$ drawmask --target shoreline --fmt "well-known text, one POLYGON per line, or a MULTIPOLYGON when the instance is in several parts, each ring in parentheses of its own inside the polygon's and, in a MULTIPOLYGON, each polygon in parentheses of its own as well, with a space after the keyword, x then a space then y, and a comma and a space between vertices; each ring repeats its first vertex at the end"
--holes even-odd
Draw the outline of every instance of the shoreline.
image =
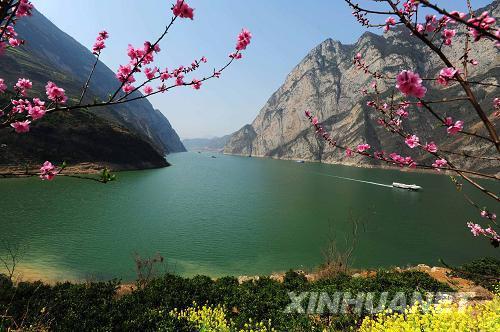
MULTIPOLYGON (((433 169, 412 168, 395 166, 381 165, 375 165, 359 163, 350 163, 333 162, 317 160, 313 160, 294 158, 279 158, 271 156, 252 155, 236 154, 222 152, 223 155, 232 156, 251 158, 270 159, 274 160, 295 161, 301 160, 305 163, 317 163, 327 165, 332 165, 350 167, 368 169, 375 169, 386 170, 399 171, 405 173, 414 173, 429 174, 450 176, 451 175, 457 175, 454 171, 446 170, 437 171, 433 169)), ((477 178, 487 180, 492 180, 487 178, 472 174, 467 175, 472 178, 477 178)), ((500 176, 500 172, 498 173, 492 173, 492 175, 496 175, 500 176)))
MULTIPOLYGON (((377 269, 352 269, 346 274, 354 278, 366 278, 375 277, 378 271, 391 271, 395 272, 416 271, 422 272, 427 274, 434 279, 438 281, 446 284, 454 289, 458 292, 464 292, 473 294, 472 300, 490 300, 494 297, 490 291, 481 286, 475 284, 471 280, 449 275, 451 269, 439 266, 431 266, 424 264, 417 264, 419 265, 403 268, 396 266, 396 267, 377 269)), ((13 278, 15 284, 23 282, 41 282, 45 284, 53 286, 57 284, 68 282, 74 284, 87 284, 91 282, 108 281, 113 279, 103 280, 84 279, 72 278, 65 279, 55 278, 50 278, 38 269, 21 269, 17 272, 13 278)), ((236 278, 239 284, 251 281, 256 281, 262 278, 268 278, 283 284, 286 272, 276 272, 266 275, 259 275, 249 276, 245 275, 235 276, 228 276, 236 278)), ((137 289, 137 284, 133 281, 124 281, 119 279, 120 283, 117 289, 117 294, 121 296, 129 293, 137 289)), ((302 270, 292 270, 305 277, 308 282, 314 282, 322 279, 321 272, 321 268, 317 268, 311 272, 306 272, 302 270)), ((209 277, 214 281, 221 278, 209 277)), ((188 279, 193 277, 180 276, 188 279)), ((162 276, 159 273, 156 277, 162 276)))
MULTIPOLYGON (((166 166, 160 166, 149 164, 138 165, 130 164, 98 163, 94 162, 83 162, 66 166, 62 174, 60 175, 98 175, 106 168, 113 172, 137 171, 163 168, 171 166, 171 164, 167 162, 166 166)), ((0 165, 0 179, 5 178, 25 178, 38 176, 40 172, 40 165, 30 165, 26 166, 12 165, 0 165)))

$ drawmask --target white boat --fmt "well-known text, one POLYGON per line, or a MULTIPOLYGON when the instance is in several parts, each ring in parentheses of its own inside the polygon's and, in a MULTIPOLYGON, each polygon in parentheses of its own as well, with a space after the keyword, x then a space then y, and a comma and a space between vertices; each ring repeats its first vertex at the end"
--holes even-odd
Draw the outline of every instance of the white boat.
POLYGON ((392 184, 393 187, 398 188, 409 190, 413 190, 416 191, 421 189, 423 188, 419 186, 414 184, 408 185, 410 184, 406 184, 394 182, 392 184))
POLYGON ((296 160, 296 163, 305 163, 304 160, 296 160))

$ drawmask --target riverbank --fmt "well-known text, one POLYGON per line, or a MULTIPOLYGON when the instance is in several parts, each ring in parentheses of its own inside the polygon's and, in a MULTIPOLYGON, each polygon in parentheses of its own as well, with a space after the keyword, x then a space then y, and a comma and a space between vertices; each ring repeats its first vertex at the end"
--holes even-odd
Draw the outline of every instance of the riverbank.
MULTIPOLYGON (((460 273, 470 272, 487 276, 488 271, 498 272, 500 261, 482 259, 470 265, 475 269, 461 267, 452 271, 439 267, 417 266, 412 268, 371 271, 358 271, 352 274, 335 274, 316 279, 299 272, 290 271, 283 274, 248 279, 231 277, 214 279, 204 276, 185 278, 170 274, 140 280, 134 285, 122 284, 118 281, 49 284, 36 282, 11 283, 8 278, 0 276, 0 328, 22 330, 26 329, 63 331, 70 330, 138 330, 189 331, 200 330, 200 325, 194 325, 190 315, 180 314, 188 312, 199 318, 212 319, 230 324, 231 328, 220 330, 211 325, 206 331, 334 331, 357 330, 366 319, 377 319, 376 314, 387 307, 400 312, 421 298, 437 304, 444 298, 463 303, 464 298, 468 306, 488 305, 487 320, 482 319, 481 324, 498 322, 498 311, 492 310, 499 298, 487 291, 480 297, 473 298, 460 292, 477 290, 471 281, 460 277, 460 273)), ((482 329, 487 332, 496 329, 482 329)))
MULTIPOLYGON (((455 291, 469 293, 472 300, 491 300, 493 295, 489 290, 469 279, 457 276, 450 267, 430 266, 424 264, 402 268, 397 267, 386 269, 350 269, 347 275, 353 278, 372 278, 377 276, 377 273, 384 272, 404 273, 409 272, 420 272, 435 280, 448 286, 455 291)), ((67 282, 75 284, 84 284, 97 281, 92 277, 85 280, 80 280, 75 276, 71 276, 72 273, 59 271, 44 271, 39 268, 33 267, 21 267, 17 269, 13 279, 15 283, 28 282, 42 282, 45 284, 53 286, 62 282, 67 282)), ((243 275, 233 277, 241 284, 248 282, 256 282, 262 279, 269 279, 281 283, 285 282, 287 272, 277 272, 269 275, 257 275, 253 276, 243 275)), ((317 282, 325 278, 324 272, 319 268, 309 272, 298 270, 293 271, 304 278, 308 282, 317 282)), ((125 281, 118 286, 117 294, 124 295, 132 292, 137 289, 137 282, 125 281)), ((214 282, 225 277, 221 278, 217 278, 209 277, 214 282)), ((0 269, 0 274, 6 272, 0 269)))
MULTIPOLYGON (((146 162, 139 162, 131 164, 98 163, 89 162, 85 162, 69 165, 65 167, 63 174, 68 175, 94 175, 99 174, 106 168, 113 172, 130 171, 156 169, 171 166, 171 164, 166 161, 164 165, 158 165, 146 162)), ((0 165, 0 178, 30 177, 39 175, 41 165, 29 164, 25 166, 11 165, 0 165)))
MULTIPOLYGON (((328 165, 334 165, 352 167, 366 169, 374 169, 389 170, 398 171, 406 173, 414 173, 443 175, 448 176, 453 175, 457 175, 454 171, 450 171, 444 170, 437 171, 434 169, 412 168, 406 167, 402 167, 395 165, 382 164, 378 165, 374 165, 365 163, 361 163, 353 161, 341 162, 317 160, 302 159, 294 158, 279 158, 272 156, 249 155, 235 154, 225 153, 224 151, 224 155, 241 157, 256 158, 277 160, 296 161, 300 161, 306 163, 316 163, 328 165)), ((474 174, 468 174, 468 177, 473 178, 485 178, 474 174)), ((500 177, 500 171, 494 173, 490 172, 486 172, 486 174, 494 175, 500 177)))

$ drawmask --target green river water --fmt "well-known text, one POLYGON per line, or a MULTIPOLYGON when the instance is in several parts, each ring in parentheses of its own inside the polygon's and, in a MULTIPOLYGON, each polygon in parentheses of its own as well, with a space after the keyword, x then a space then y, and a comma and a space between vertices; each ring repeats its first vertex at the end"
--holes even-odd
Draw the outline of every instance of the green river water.
MULTIPOLYGON (((453 265, 483 256, 498 256, 498 252, 485 241, 472 237, 465 224, 469 220, 478 220, 478 212, 472 209, 455 189, 449 178, 443 175, 400 172, 395 170, 368 169, 310 163, 301 164, 290 161, 240 157, 189 152, 169 155, 168 159, 174 166, 162 169, 119 173, 117 181, 105 185, 77 179, 59 178, 51 182, 43 182, 36 178, 0 180, 0 241, 21 245, 24 253, 19 269, 26 277, 59 280, 107 279, 116 277, 131 281, 135 276, 133 256, 135 252, 145 256, 159 252, 166 260, 166 269, 187 276, 202 274, 213 276, 266 274, 289 269, 310 269, 321 263, 325 246, 332 233, 341 241, 351 228, 349 215, 362 219, 354 263, 358 267, 401 266, 420 263, 437 264, 440 257, 453 265), (420 185, 424 189, 419 192, 409 192, 377 184, 391 185, 392 181, 420 185), (351 181, 343 178, 349 178, 373 183, 351 181)), ((489 183, 497 193, 500 186, 489 183)), ((482 198, 466 188, 475 197, 482 198)))

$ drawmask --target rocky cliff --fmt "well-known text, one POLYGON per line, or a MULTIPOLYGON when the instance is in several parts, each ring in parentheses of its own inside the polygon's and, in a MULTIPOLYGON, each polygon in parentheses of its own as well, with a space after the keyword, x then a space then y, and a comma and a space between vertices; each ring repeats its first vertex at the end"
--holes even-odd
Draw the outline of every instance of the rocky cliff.
MULTIPOLYGON (((340 144, 351 146, 366 142, 378 150, 397 151, 421 160, 426 157, 406 147, 400 140, 376 125, 376 113, 365 105, 369 98, 360 92, 368 86, 373 79, 355 68, 353 57, 359 51, 374 71, 387 73, 394 77, 401 69, 413 69, 425 77, 435 77, 444 64, 405 30, 395 30, 381 36, 366 31, 354 45, 344 45, 331 39, 326 40, 311 51, 287 76, 283 85, 271 96, 254 121, 233 134, 224 149, 225 153, 289 159, 300 159, 332 163, 355 164, 377 164, 367 158, 345 158, 342 153, 326 145, 314 132, 304 114, 306 109, 318 116, 323 125, 340 144)), ((444 146, 452 150, 461 143, 462 139, 451 141, 442 128, 435 128, 435 120, 422 110, 412 107, 409 120, 404 124, 409 131, 415 133, 424 140, 444 141, 444 146)), ((471 73, 475 80, 488 80, 497 84, 500 74, 498 50, 488 40, 477 44, 471 56, 480 62, 480 66, 472 68, 471 73)), ((465 121, 465 128, 480 131, 482 127, 466 102, 455 102, 439 105, 439 112, 465 121)), ((462 91, 455 85, 443 89, 429 82, 425 84, 429 90, 426 98, 432 100, 444 97, 454 96, 462 91)), ((480 100, 486 110, 492 110, 492 100, 499 95, 499 88, 481 87, 477 89, 480 100)), ((469 147, 477 154, 486 155, 492 153, 480 143, 469 147)), ((445 50, 455 61, 462 50, 459 46, 445 50)), ((379 83, 379 89, 388 97, 393 87, 379 83)), ((499 0, 489 5, 497 18, 499 0)), ((484 169, 495 167, 491 164, 483 163, 477 167, 484 169)), ((469 160, 456 160, 462 164, 474 162, 469 160)), ((464 45, 457 40, 454 45, 464 45)))

